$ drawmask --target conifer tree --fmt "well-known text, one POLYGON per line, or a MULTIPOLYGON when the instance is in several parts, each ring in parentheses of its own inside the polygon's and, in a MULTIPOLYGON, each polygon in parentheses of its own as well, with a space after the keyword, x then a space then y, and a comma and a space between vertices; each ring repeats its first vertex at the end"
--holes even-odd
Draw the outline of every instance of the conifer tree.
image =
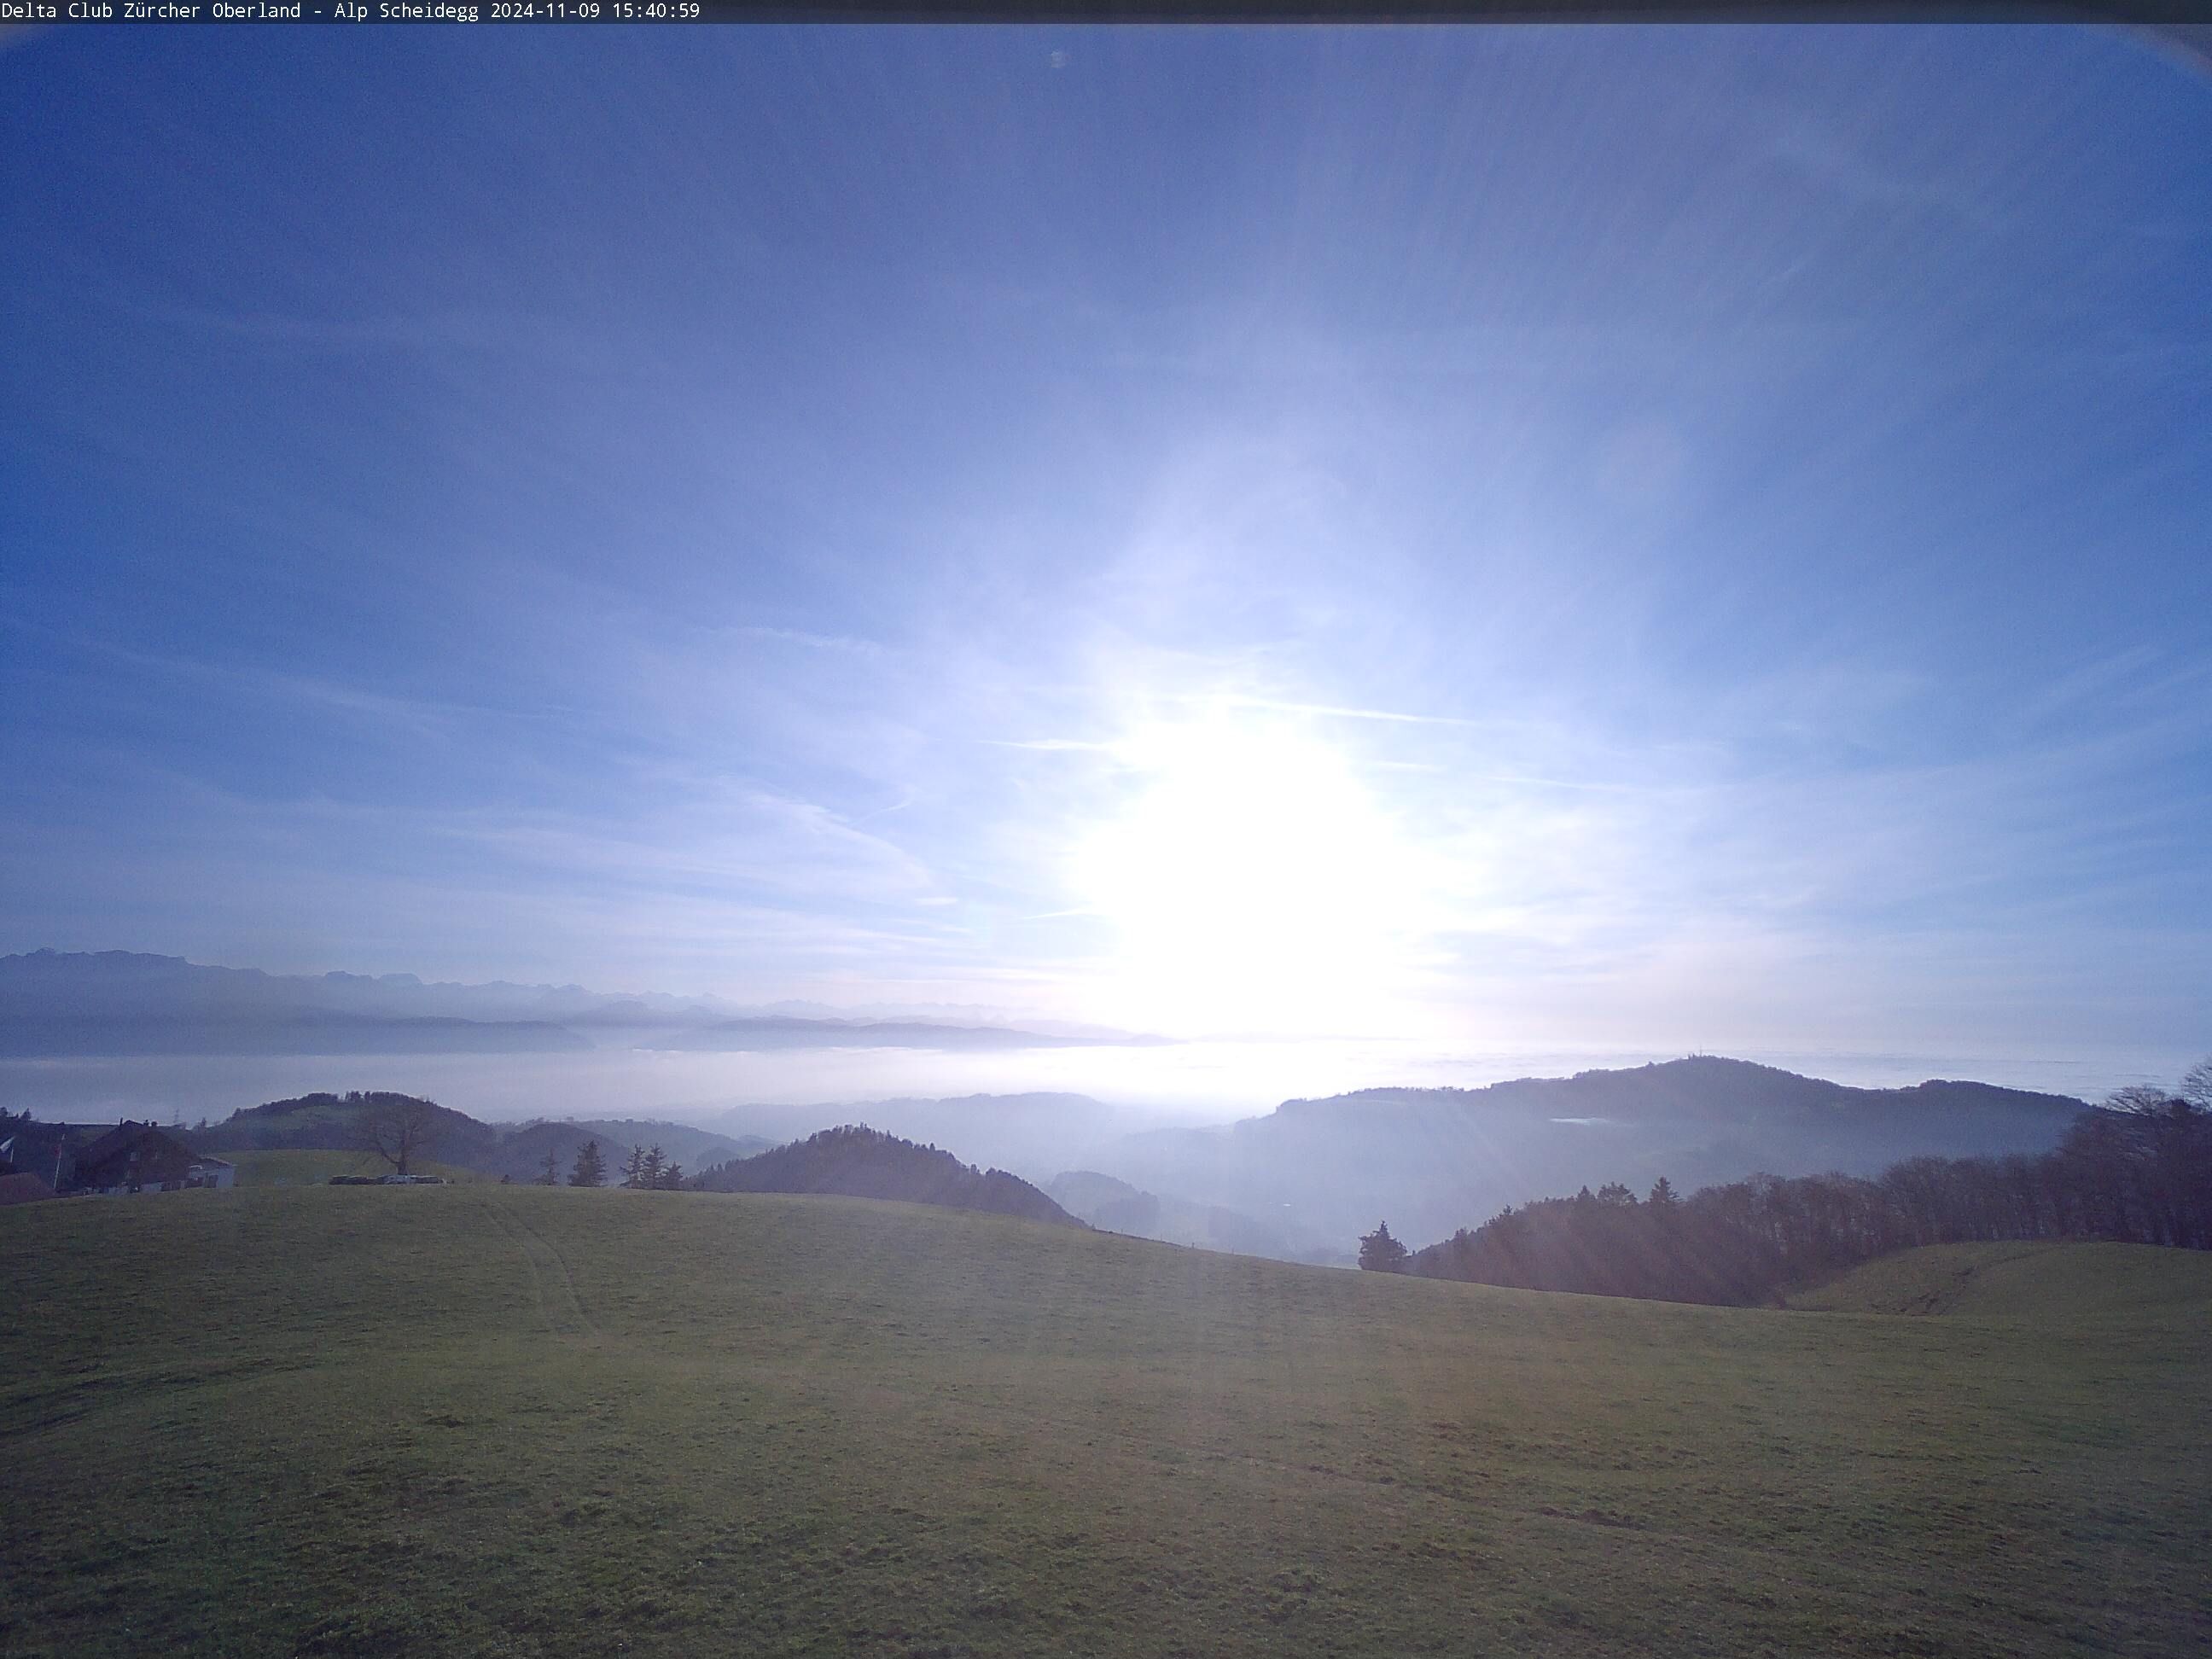
POLYGON ((644 1155, 641 1165, 641 1184, 648 1189, 659 1189, 661 1185, 661 1177, 665 1164, 665 1156, 661 1148, 654 1145, 644 1155))
POLYGON ((681 1190, 684 1176, 680 1164, 670 1164, 662 1173, 660 1183, 663 1188, 668 1190, 681 1190))
POLYGON ((549 1148, 545 1155, 544 1162, 535 1184, 554 1186, 558 1184, 557 1162, 556 1153, 549 1148))
POLYGON ((623 1179, 621 1184, 624 1188, 637 1188, 647 1185, 643 1177, 644 1152, 641 1146, 634 1145, 623 1167, 623 1179))
POLYGON ((1386 1222, 1379 1224, 1376 1232, 1361 1237, 1358 1261, 1362 1270, 1395 1273, 1403 1271, 1409 1253, 1407 1247, 1390 1235, 1386 1222))
POLYGON ((604 1160, 595 1139, 587 1142, 577 1155, 568 1182, 570 1186, 597 1188, 605 1184, 605 1172, 604 1160))

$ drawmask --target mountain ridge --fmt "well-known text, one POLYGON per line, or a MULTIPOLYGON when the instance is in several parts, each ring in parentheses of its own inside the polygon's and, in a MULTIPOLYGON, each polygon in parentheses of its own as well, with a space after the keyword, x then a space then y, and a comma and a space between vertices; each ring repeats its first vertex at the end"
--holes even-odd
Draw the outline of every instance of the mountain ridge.
POLYGON ((1890 1164, 1921 1154, 1950 1157, 2049 1151, 2089 1106, 2076 1097, 1933 1079, 1907 1089, 1863 1089, 1723 1056, 1693 1055, 1632 1068, 1588 1070, 1564 1079, 1516 1079, 1474 1089, 1379 1087, 1290 1102, 1223 1128, 1149 1130, 1090 1153, 1088 1167, 1146 1190, 1179 1193, 1200 1204, 1280 1219, 1287 1231, 1347 1242, 1385 1216, 1407 1237, 1442 1237, 1475 1214, 1552 1192, 1622 1180, 1641 1191, 1662 1175, 1686 1190, 1764 1174, 1875 1173, 1890 1164))
POLYGON ((812 1018, 773 1009, 748 1009, 710 995, 591 992, 581 987, 423 981, 411 974, 277 975, 137 951, 63 952, 45 949, 0 957, 0 1057, 161 1054, 581 1051, 597 1045, 580 1031, 667 1034, 635 1046, 708 1051, 866 1046, 971 1050, 1158 1043, 1166 1039, 1088 1030, 1036 1030, 1019 1025, 955 1024, 926 1017, 812 1018))

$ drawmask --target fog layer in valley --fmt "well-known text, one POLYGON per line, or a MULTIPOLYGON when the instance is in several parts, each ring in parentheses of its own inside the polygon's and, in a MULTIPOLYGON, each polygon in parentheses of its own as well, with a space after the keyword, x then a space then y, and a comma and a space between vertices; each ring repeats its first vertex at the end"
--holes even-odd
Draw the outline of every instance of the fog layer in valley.
MULTIPOLYGON (((0 1060, 0 1104, 50 1119, 197 1118, 313 1091, 388 1089, 426 1097, 489 1121, 519 1121, 538 1116, 648 1117, 722 1127, 733 1117, 750 1119, 759 1132, 823 1127, 838 1106, 900 1098, 940 1100, 977 1094, 1073 1093, 1102 1103, 1117 1131, 1173 1124, 1223 1123, 1268 1112, 1282 1102, 1388 1085, 1473 1088, 1518 1077, 1559 1077, 1679 1057, 1680 1049, 1480 1050, 1412 1042, 1194 1042, 1153 1049, 1039 1050, 1018 1054, 958 1054, 904 1049, 818 1049, 802 1052, 685 1053, 631 1049, 617 1032, 599 1031, 589 1051, 558 1054, 103 1057, 0 1060)), ((1863 1087, 1903 1087, 1931 1078, 1961 1078, 2094 1101, 2116 1087, 2178 1076, 2193 1055, 2126 1051, 2069 1056, 1808 1052, 1742 1048, 1727 1052, 1789 1071, 1863 1087)), ((977 1115, 956 1150, 972 1160, 996 1158, 988 1114, 977 1115)), ((1071 1123, 1066 1132, 1070 1153, 1082 1150, 1084 1132, 1071 1123)))

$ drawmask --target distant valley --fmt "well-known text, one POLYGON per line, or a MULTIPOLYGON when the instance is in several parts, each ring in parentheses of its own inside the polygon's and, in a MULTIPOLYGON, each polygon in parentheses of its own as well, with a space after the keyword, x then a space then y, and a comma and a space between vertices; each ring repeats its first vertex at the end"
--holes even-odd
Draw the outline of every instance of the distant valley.
POLYGON ((1271 1112, 1220 1127, 1130 1129, 1115 1108, 1083 1094, 1044 1093, 854 1102, 830 1107, 741 1107, 713 1121, 720 1130, 791 1138, 830 1118, 861 1122, 1005 1167, 1042 1186, 1071 1212, 1108 1231, 1293 1261, 1349 1261, 1352 1241, 1384 1218, 1413 1243, 1442 1238, 1511 1204, 1619 1181, 1642 1191, 1662 1176, 1685 1191, 1761 1174, 1875 1173, 1905 1158, 2048 1152, 2089 1108, 2078 1098, 1967 1082, 1932 1080, 1908 1089, 1859 1089, 1741 1060, 1697 1055, 1644 1066, 1503 1083, 1480 1089, 1380 1089, 1284 1103, 1271 1112))

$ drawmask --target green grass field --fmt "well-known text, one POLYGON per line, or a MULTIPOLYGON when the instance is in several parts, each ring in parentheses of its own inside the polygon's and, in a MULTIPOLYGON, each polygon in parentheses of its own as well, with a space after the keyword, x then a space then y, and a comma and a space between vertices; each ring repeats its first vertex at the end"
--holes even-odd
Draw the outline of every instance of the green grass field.
POLYGON ((2046 1328, 2100 1328, 2107 1322, 2212 1324, 2212 1253, 2180 1252, 2135 1244, 2012 1243, 1938 1246, 1877 1260, 1827 1285, 1790 1298, 1794 1307, 1820 1310, 2025 1320, 2046 1328))
MULTIPOLYGON (((2212 1339, 2194 1290, 2102 1310, 2094 1321, 1717 1310, 1540 1295, 1287 1266, 990 1218, 858 1201, 483 1187, 238 1190, 0 1210, 17 1316, 1 1334, 0 1650, 10 1654, 1628 1655, 2200 1653, 2212 1639, 2212 1339)), ((2119 1270, 2202 1285, 2203 1261, 2175 1255, 2119 1270)), ((2095 1250, 2046 1252, 2048 1271, 2097 1280, 2095 1250)))

